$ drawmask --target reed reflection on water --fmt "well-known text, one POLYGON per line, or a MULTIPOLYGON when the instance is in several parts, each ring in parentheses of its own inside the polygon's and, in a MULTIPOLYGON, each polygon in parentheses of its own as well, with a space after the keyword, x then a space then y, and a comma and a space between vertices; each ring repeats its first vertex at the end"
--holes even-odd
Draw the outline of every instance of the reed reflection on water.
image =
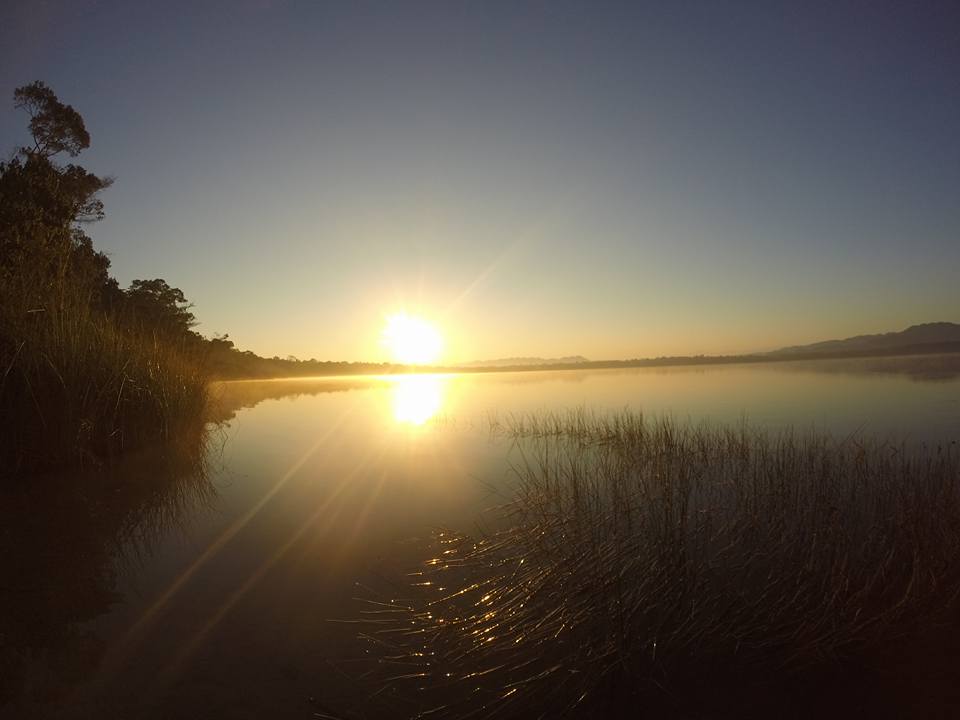
POLYGON ((218 496, 209 471, 208 453, 214 440, 208 432, 199 432, 165 449, 140 452, 111 467, 60 477, 42 477, 28 486, 5 490, 0 497, 0 542, 3 572, 0 576, 0 710, 13 701, 27 716, 40 705, 61 699, 72 685, 82 683, 95 667, 107 643, 84 627, 129 600, 119 592, 123 577, 137 574, 148 564, 157 546, 197 516, 214 508, 218 496))

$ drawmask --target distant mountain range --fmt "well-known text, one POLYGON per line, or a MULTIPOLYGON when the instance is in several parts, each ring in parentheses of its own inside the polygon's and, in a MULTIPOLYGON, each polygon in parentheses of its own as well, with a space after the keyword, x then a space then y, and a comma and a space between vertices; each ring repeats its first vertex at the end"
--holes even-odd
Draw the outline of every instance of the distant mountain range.
POLYGON ((857 336, 844 339, 823 341, 806 345, 786 347, 766 354, 770 356, 781 357, 799 355, 807 356, 818 355, 868 354, 873 353, 888 354, 902 352, 954 351, 960 349, 960 324, 945 322, 934 322, 911 326, 900 332, 857 336))
POLYGON ((586 363, 590 362, 587 358, 578 355, 555 358, 527 357, 516 357, 477 361, 462 364, 460 367, 471 368, 514 367, 535 366, 546 366, 576 364, 586 363))
POLYGON ((517 357, 473 362, 451 368, 478 371, 567 369, 572 368, 589 369, 747 363, 835 358, 947 353, 960 353, 960 324, 945 322, 935 322, 911 326, 904 331, 870 335, 864 335, 843 339, 823 341, 811 344, 786 347, 770 352, 736 355, 714 356, 669 356, 623 360, 611 360, 591 361, 582 356, 570 356, 559 358, 517 357))

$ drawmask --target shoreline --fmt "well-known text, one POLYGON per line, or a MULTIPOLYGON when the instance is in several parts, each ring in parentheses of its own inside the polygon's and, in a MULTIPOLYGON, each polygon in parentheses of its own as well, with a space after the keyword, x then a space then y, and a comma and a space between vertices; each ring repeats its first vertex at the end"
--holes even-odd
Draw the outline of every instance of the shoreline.
POLYGON ((247 375, 228 377, 212 377, 210 382, 227 382, 349 377, 388 377, 398 375, 436 375, 570 371, 617 369, 780 363, 803 361, 912 357, 925 357, 941 355, 960 355, 960 343, 947 343, 934 346, 911 346, 882 351, 847 352, 843 353, 803 353, 784 355, 763 355, 671 357, 622 360, 603 360, 578 363, 555 363, 539 365, 509 365, 489 367, 453 366, 410 366, 378 365, 374 363, 328 363, 338 365, 361 365, 365 367, 352 372, 341 367, 331 372, 309 372, 280 375, 247 375))

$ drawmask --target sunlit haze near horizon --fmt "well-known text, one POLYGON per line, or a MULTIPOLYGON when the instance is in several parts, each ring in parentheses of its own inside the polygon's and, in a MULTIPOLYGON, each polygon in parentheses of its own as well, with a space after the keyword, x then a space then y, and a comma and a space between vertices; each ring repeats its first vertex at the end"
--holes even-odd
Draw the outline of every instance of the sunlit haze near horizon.
POLYGON ((252 1, 244 2, 5 2, 0 10, 0 134, 4 156, 27 141, 26 117, 12 107, 13 88, 41 79, 83 115, 93 144, 76 162, 117 180, 103 195, 107 219, 87 229, 120 281, 160 277, 185 291, 204 334, 225 333, 244 351, 325 360, 390 360, 383 319, 407 314, 436 328, 449 363, 499 357, 584 355, 592 359, 747 352, 940 321, 960 321, 960 11, 955 3, 333 3, 252 1))

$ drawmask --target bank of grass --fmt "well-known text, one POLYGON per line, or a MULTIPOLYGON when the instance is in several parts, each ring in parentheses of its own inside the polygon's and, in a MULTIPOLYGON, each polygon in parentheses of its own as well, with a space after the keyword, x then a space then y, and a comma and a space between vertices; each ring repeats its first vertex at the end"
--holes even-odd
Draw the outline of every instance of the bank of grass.
POLYGON ((0 311, 0 454, 1 475, 11 476, 58 466, 78 466, 97 462, 105 457, 159 441, 168 441, 179 433, 195 433, 202 425, 207 389, 203 346, 187 337, 173 338, 138 329, 91 307, 89 302, 75 300, 65 303, 50 303, 38 309, 12 303, 0 311))
MULTIPOLYGON (((451 532, 438 534, 436 551, 401 599, 373 605, 365 614, 380 666, 380 695, 405 703, 408 716, 469 717, 645 716, 700 717, 789 714, 791 704, 808 703, 807 710, 836 716, 865 709, 861 700, 837 701, 863 690, 865 697, 880 697, 906 655, 917 649, 932 667, 925 677, 936 685, 937 656, 924 638, 956 637, 960 566, 960 457, 956 444, 911 447, 807 432, 765 433, 747 426, 695 426, 629 413, 595 415, 582 411, 493 421, 493 431, 515 443, 516 495, 501 508, 501 530, 477 538, 451 532)), ((929 687, 907 707, 919 708, 931 699, 929 687)))

